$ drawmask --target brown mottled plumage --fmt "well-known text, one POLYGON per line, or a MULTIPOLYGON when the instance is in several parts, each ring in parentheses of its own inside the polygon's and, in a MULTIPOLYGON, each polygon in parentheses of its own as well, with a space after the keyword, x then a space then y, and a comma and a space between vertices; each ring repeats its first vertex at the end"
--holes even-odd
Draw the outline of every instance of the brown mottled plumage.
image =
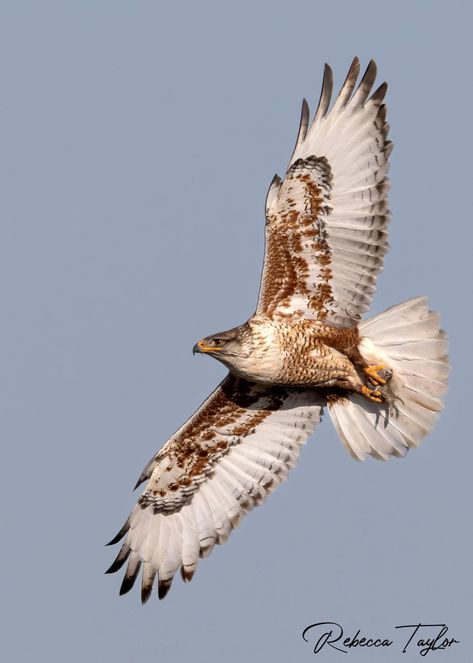
POLYGON ((246 324, 226 332, 222 332, 204 339, 195 347, 195 351, 210 354, 227 366, 233 374, 260 384, 284 386, 317 387, 337 387, 359 391, 363 383, 358 376, 357 368, 361 370, 368 365, 362 358, 358 350, 359 334, 357 327, 346 329, 338 329, 310 319, 271 319, 261 316, 254 316, 246 324), (218 347, 213 344, 216 337, 218 341, 218 347))
POLYGON ((266 251, 256 315, 239 327, 204 338, 196 344, 193 351, 211 355, 229 367, 229 375, 197 411, 147 464, 137 483, 148 482, 128 520, 111 543, 125 540, 109 572, 115 572, 128 561, 120 593, 130 591, 142 567, 141 599, 147 601, 157 575, 159 599, 165 596, 178 569, 186 582, 193 577, 199 557, 207 556, 216 544, 224 542, 245 513, 264 500, 294 464, 301 447, 313 431, 326 407, 344 445, 356 459, 402 456, 432 430, 441 407, 448 374, 445 337, 436 314, 428 309, 425 297, 409 300, 361 323, 370 304, 388 245, 387 171, 391 144, 387 137, 385 83, 372 93, 377 68, 372 60, 358 85, 359 61, 355 58, 337 98, 331 107, 333 74, 326 64, 319 105, 311 123, 308 105, 304 100, 297 140, 284 180, 275 175, 266 198, 266 251))

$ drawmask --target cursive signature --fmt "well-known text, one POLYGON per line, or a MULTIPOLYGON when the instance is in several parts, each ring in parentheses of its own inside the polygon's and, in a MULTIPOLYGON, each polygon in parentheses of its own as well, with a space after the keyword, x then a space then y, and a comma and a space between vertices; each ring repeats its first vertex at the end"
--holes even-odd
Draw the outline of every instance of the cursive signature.
MULTIPOLYGON (((314 654, 318 654, 325 648, 330 648, 346 654, 353 648, 385 648, 395 645, 394 638, 362 634, 359 628, 354 635, 346 636, 341 625, 335 622, 320 622, 309 625, 305 628, 302 634, 303 639, 314 644, 313 650, 314 654)), ((459 644, 459 640, 452 637, 447 637, 448 626, 442 623, 434 624, 416 624, 397 625, 394 629, 406 629, 398 632, 403 635, 398 644, 403 654, 416 647, 419 654, 424 656, 433 651, 448 649, 455 644, 459 644)))
POLYGON ((448 631, 448 626, 445 624, 425 624, 420 623, 407 625, 396 626, 395 629, 411 629, 412 632, 403 649, 403 653, 407 652, 408 648, 417 634, 424 636, 416 641, 414 641, 419 650, 419 654, 423 656, 432 651, 447 649, 454 644, 459 644, 459 641, 453 638, 445 637, 448 631), (431 630, 426 634, 431 636, 426 638, 425 628, 431 630), (432 633, 436 634, 432 638, 432 633))

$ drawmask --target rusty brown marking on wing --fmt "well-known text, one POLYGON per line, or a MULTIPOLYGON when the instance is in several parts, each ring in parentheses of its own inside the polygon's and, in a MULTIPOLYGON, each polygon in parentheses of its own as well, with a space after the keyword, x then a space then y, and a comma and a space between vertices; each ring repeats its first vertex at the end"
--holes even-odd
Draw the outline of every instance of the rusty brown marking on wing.
POLYGON ((147 488, 138 501, 142 508, 152 505, 155 512, 173 512, 190 502, 199 485, 211 474, 214 464, 236 444, 256 428, 274 411, 280 408, 284 399, 283 390, 276 388, 267 390, 233 376, 229 375, 206 403, 168 443, 155 458, 148 476, 152 476, 147 488))
POLYGON ((324 320, 327 315, 326 305, 332 300, 333 295, 330 283, 332 278, 331 261, 331 252, 326 235, 324 216, 330 214, 330 195, 332 180, 330 167, 325 157, 310 157, 306 159, 298 159, 289 169, 278 196, 277 211, 267 213, 267 222, 265 261, 261 294, 257 312, 276 320, 297 316, 299 312, 291 310, 291 300, 295 294, 305 299, 304 306, 317 313, 318 319, 324 320), (311 279, 309 259, 317 268, 317 277, 311 279))

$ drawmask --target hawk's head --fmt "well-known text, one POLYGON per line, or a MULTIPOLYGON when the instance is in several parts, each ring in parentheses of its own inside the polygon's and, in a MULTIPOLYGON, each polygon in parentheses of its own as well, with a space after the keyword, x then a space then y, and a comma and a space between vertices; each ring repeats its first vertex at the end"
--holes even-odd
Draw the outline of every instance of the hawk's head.
POLYGON ((274 333, 274 326, 270 323, 262 324, 257 322, 253 319, 241 326, 203 338, 193 348, 194 353, 209 354, 225 365, 233 373, 249 380, 265 382, 273 382, 281 366, 282 357, 274 333))
POLYGON ((227 365, 239 357, 248 357, 251 352, 251 342, 248 324, 245 324, 238 327, 203 338, 194 345, 193 349, 193 353, 201 353, 213 356, 227 365))

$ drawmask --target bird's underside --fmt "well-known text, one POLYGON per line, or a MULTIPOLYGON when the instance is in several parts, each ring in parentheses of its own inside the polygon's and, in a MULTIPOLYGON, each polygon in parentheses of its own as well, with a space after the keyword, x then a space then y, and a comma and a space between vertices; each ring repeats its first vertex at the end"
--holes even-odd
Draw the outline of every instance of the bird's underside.
POLYGON ((159 598, 165 597, 178 570, 185 581, 191 580, 200 557, 207 556, 217 543, 223 543, 244 514, 259 504, 284 478, 326 410, 346 448, 355 459, 364 460, 368 455, 383 460, 404 455, 431 431, 441 409, 448 378, 447 343, 436 313, 429 310, 425 297, 413 298, 364 321, 388 247, 387 171, 391 144, 387 137, 385 82, 373 92, 377 68, 372 60, 358 85, 359 63, 356 57, 336 99, 332 102, 332 71, 326 65, 320 100, 313 119, 304 100, 296 144, 284 179, 274 176, 267 195, 265 257, 256 314, 240 327, 204 338, 194 346, 194 351, 212 356, 228 367, 230 373, 192 416, 148 463, 136 484, 148 483, 124 526, 111 543, 124 539, 120 550, 108 573, 127 565, 120 593, 129 592, 141 570, 141 598, 146 602, 157 578, 159 598))
POLYGON ((335 389, 351 393, 358 393, 375 402, 388 402, 389 397, 385 388, 391 375, 390 368, 381 364, 371 365, 363 357, 359 349, 360 336, 358 326, 337 328, 317 320, 305 318, 293 320, 288 319, 272 320, 265 316, 253 316, 245 325, 202 339, 194 348, 195 352, 212 355, 226 365, 234 375, 259 384, 325 389, 335 389))

